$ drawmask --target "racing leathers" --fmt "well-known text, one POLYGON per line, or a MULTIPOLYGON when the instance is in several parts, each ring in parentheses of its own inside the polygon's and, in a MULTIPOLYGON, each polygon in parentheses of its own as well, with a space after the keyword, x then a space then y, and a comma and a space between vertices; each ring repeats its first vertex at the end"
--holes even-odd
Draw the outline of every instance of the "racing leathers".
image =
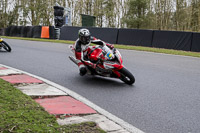
POLYGON ((112 49, 115 47, 111 44, 105 43, 105 42, 99 39, 94 38, 96 37, 91 37, 91 39, 90 43, 86 44, 87 45, 82 44, 80 40, 78 38, 76 41, 74 45, 76 46, 74 46, 75 50, 75 55, 78 62, 78 66, 80 71, 80 75, 82 76, 86 74, 87 73, 87 69, 86 69, 85 65, 88 66, 92 67, 94 69, 96 68, 97 64, 93 63, 89 60, 86 57, 86 55, 89 53, 87 52, 91 50, 89 46, 90 44, 91 43, 92 43, 103 46, 106 45, 111 49, 112 49))

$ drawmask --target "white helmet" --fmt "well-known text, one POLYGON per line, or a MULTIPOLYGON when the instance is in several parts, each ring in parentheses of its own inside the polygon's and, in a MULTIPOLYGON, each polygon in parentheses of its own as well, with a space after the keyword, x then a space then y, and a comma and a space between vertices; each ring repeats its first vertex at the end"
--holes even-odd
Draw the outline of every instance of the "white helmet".
POLYGON ((80 29, 78 33, 79 37, 79 39, 83 45, 85 45, 89 44, 91 39, 91 35, 88 29, 80 29))

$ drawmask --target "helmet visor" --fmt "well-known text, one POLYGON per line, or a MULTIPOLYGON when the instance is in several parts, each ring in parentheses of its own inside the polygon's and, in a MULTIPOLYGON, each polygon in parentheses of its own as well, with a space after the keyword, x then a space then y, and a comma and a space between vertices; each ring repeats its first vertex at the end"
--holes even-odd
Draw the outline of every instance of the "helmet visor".
POLYGON ((80 39, 83 44, 88 44, 90 41, 90 36, 81 36, 80 39))

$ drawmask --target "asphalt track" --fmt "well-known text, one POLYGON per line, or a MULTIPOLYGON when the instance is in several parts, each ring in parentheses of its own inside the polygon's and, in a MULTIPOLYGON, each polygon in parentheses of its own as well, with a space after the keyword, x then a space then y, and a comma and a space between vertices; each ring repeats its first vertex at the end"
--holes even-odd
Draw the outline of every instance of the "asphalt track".
POLYGON ((42 77, 68 88, 86 98, 97 105, 120 118, 147 133, 185 133, 187 132, 196 133, 200 132, 200 112, 199 114, 200 106, 200 58, 170 55, 127 50, 120 50, 124 60, 124 64, 134 75, 136 79, 136 83, 132 86, 127 85, 119 80, 115 79, 88 76, 80 77, 78 73, 78 68, 67 58, 71 54, 67 44, 63 44, 17 40, 9 39, 5 39, 14 50, 10 53, 0 51, 0 64, 7 65, 42 77))

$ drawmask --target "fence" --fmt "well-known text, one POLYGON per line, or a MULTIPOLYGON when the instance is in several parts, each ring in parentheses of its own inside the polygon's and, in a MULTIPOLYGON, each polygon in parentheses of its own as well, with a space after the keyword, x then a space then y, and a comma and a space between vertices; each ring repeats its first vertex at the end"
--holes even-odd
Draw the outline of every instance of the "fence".
MULTIPOLYGON (((110 43, 117 44, 131 45, 140 46, 171 49, 189 51, 200 52, 200 33, 187 32, 173 31, 166 31, 150 30, 130 29, 104 28, 90 27, 86 27, 90 30, 91 34, 95 37, 110 43)), ((32 38, 42 38, 44 37, 40 34, 45 32, 41 30, 47 28, 42 28, 42 26, 11 26, 5 29, 1 30, 0 31, 5 31, 2 33, 0 32, 0 35, 3 34, 7 36, 27 37, 32 38)), ((85 27, 83 27, 63 26, 60 30, 60 40, 70 40, 75 41, 78 37, 78 30, 85 27)), ((56 37, 55 33, 55 29, 53 26, 49 26, 49 32, 48 30, 49 38, 50 39, 55 39, 56 37)))
POLYGON ((3 35, 7 36, 20 37, 37 38, 43 38, 54 39, 54 27, 52 26, 10 26, 7 28, 5 28, 4 33, 3 35), (45 37, 44 35, 45 33, 45 37))

